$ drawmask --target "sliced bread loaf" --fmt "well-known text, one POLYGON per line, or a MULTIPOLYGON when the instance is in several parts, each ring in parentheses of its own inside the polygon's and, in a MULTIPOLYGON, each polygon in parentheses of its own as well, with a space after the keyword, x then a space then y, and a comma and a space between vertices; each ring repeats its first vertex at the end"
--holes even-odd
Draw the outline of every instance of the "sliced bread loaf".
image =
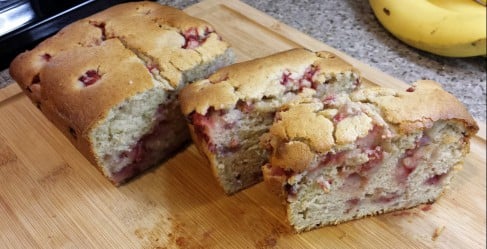
POLYGON ((399 91, 377 87, 358 90, 349 95, 344 94, 336 98, 324 101, 309 98, 297 101, 283 107, 276 115, 275 121, 266 137, 265 145, 270 152, 270 162, 263 167, 264 177, 267 184, 282 197, 287 209, 288 222, 299 232, 358 218, 411 207, 435 201, 449 183, 454 171, 462 162, 469 149, 469 139, 478 131, 478 126, 462 104, 452 95, 443 90, 438 83, 430 81, 420 81, 406 91, 399 91))
POLYGON ((177 99, 180 88, 191 81, 207 76, 218 68, 232 63, 235 57, 229 47, 207 22, 191 17, 179 10, 152 2, 132 2, 118 5, 69 25, 31 50, 18 55, 11 64, 10 73, 27 95, 39 108, 93 164, 97 166, 104 175, 116 184, 120 184, 138 173, 164 159, 189 141, 189 135, 177 99))
POLYGON ((300 96, 313 96, 325 99, 334 97, 337 93, 348 92, 358 87, 360 82, 358 74, 352 66, 330 53, 326 52, 311 52, 304 49, 295 49, 232 65, 221 69, 207 79, 187 86, 181 91, 180 98, 182 110, 189 120, 193 140, 201 152, 208 160, 215 175, 223 189, 228 194, 234 193, 261 181, 262 177, 261 167, 267 160, 267 152, 259 146, 259 137, 266 132, 272 123, 276 110, 283 104, 300 96))

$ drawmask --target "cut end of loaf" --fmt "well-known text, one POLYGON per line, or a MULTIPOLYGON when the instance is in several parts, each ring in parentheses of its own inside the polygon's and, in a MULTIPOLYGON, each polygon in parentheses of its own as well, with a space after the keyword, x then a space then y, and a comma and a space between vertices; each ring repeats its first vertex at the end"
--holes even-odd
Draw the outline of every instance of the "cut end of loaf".
POLYGON ((98 165, 102 165, 102 171, 108 178, 116 184, 120 184, 171 155, 177 148, 181 148, 189 139, 189 134, 185 126, 185 119, 179 111, 179 105, 174 93, 169 93, 160 87, 154 88, 139 94, 111 109, 106 118, 100 122, 91 132, 90 138, 95 150, 95 157, 98 161, 98 165))
MULTIPOLYGON (((324 63, 313 53, 305 52, 310 64, 291 62, 300 65, 295 67, 283 65, 281 68, 274 66, 272 70, 263 67, 242 74, 241 67, 251 65, 271 62, 287 53, 267 57, 224 68, 206 80, 189 85, 182 90, 181 98, 183 113, 187 114, 193 139, 201 153, 207 158, 216 177, 226 194, 232 194, 262 181, 262 172, 260 168, 267 160, 268 156, 267 151, 260 146, 260 137, 267 132, 274 119, 275 111, 285 103, 295 101, 303 96, 315 96, 329 101, 335 98, 337 94, 351 91, 360 85, 360 78, 353 70, 343 71, 329 71, 324 63), (262 84, 252 81, 238 82, 242 80, 248 80, 248 75, 259 75, 262 84), (254 84, 260 87, 251 94, 247 94, 254 84), (320 62, 313 64, 314 59, 320 62), (261 88, 265 84, 267 89, 261 88)), ((292 50, 289 54, 297 52, 292 50)))
POLYGON ((448 185, 453 174, 453 167, 461 161, 465 151, 466 144, 458 141, 465 141, 464 137, 454 124, 448 123, 439 123, 424 133, 413 134, 400 138, 395 138, 384 140, 377 144, 358 145, 351 149, 343 150, 337 153, 330 152, 316 158, 317 163, 315 167, 302 172, 272 170, 272 178, 283 177, 280 181, 282 190, 286 199, 289 223, 298 231, 303 231, 327 225, 333 225, 350 220, 372 215, 413 207, 423 203, 429 203, 435 201, 444 189, 448 185))
MULTIPOLYGON (((151 89, 136 95, 128 99, 110 110, 105 118, 92 131, 90 137, 95 149, 95 158, 102 167, 102 172, 113 182, 118 185, 137 175, 145 170, 170 157, 189 142, 190 137, 185 118, 180 111, 179 102, 177 98, 178 91, 167 91, 164 86, 158 85, 151 89)), ((219 56, 214 60, 199 66, 187 72, 187 80, 195 79, 206 76, 215 70, 231 63, 234 59, 233 53, 229 48, 225 53, 219 56)))
POLYGON ((341 100, 333 102, 314 100, 303 100, 299 103, 283 108, 278 114, 279 118, 273 125, 268 136, 267 143, 271 156, 270 163, 263 167, 264 177, 267 183, 285 199, 289 223, 299 232, 391 211, 404 209, 435 201, 449 183, 457 164, 461 163, 469 148, 469 139, 471 132, 462 120, 456 119, 436 120, 430 124, 405 133, 399 124, 392 124, 380 114, 384 111, 368 101, 354 101, 345 96, 341 100), (313 117, 310 124, 322 118, 329 120, 320 127, 303 127, 293 114, 298 109, 301 117, 313 117), (331 122, 333 129, 322 134, 314 132, 318 130, 325 131, 331 122), (312 153, 303 153, 303 147, 312 153), (328 140, 329 134, 332 140, 328 140))
POLYGON ((120 184, 171 155, 189 140, 189 136, 177 99, 180 88, 192 81, 206 77, 219 68, 233 63, 235 57, 229 46, 209 23, 190 16, 177 9, 147 1, 120 4, 70 24, 32 49, 17 56, 11 64, 10 73, 27 95, 37 106, 67 137, 88 160, 95 165, 115 184, 120 184))

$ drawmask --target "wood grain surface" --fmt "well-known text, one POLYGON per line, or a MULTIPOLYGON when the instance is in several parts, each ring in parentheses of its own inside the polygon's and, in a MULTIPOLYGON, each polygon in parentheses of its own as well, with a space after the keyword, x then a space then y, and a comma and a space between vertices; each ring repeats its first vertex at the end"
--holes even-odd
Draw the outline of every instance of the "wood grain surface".
MULTIPOLYGON (((464 169, 454 178, 450 189, 433 205, 425 205, 412 209, 354 221, 295 235, 286 224, 283 207, 262 183, 232 196, 225 196, 213 178, 204 158, 191 146, 166 162, 124 185, 117 188, 110 184, 27 99, 15 84, 0 90, 0 248, 343 248, 486 248, 486 156, 485 123, 480 123, 481 131, 472 141, 471 151, 465 162, 464 169)), ((304 47, 314 50, 328 50, 336 53, 357 67, 370 83, 396 88, 405 89, 407 85, 293 29, 238 1, 207 0, 187 8, 186 12, 211 22, 223 37, 233 45, 240 61, 262 56, 295 47, 304 47)))

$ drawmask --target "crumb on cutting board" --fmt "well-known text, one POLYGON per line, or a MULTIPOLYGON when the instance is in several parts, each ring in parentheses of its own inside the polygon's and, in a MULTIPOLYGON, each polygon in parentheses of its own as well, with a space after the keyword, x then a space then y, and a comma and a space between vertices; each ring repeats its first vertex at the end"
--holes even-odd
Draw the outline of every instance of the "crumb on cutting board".
POLYGON ((441 234, 445 228, 445 226, 440 226, 442 227, 437 227, 434 232, 431 239, 434 241, 436 241, 441 234))

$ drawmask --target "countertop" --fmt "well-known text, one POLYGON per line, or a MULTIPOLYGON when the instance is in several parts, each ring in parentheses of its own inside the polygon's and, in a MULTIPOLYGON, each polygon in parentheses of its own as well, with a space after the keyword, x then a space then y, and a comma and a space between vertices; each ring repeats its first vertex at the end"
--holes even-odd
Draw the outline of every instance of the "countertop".
MULTIPOLYGON (((335 0, 311 1, 282 0, 278 1, 240 0, 260 10, 289 25, 363 62, 379 69, 401 80, 410 83, 420 79, 430 79, 441 83, 445 89, 457 97, 464 103, 475 118, 482 121, 486 121, 486 69, 487 65, 485 57, 465 58, 449 58, 437 56, 409 47, 392 36, 385 30, 375 18, 369 6, 367 1, 356 1, 352 0, 344 1, 335 0)), ((194 0, 188 1, 180 0, 174 1, 162 0, 161 3, 180 8, 184 8, 198 2, 194 0)), ((7 72, 0 72, 0 87, 10 79, 7 72)))

